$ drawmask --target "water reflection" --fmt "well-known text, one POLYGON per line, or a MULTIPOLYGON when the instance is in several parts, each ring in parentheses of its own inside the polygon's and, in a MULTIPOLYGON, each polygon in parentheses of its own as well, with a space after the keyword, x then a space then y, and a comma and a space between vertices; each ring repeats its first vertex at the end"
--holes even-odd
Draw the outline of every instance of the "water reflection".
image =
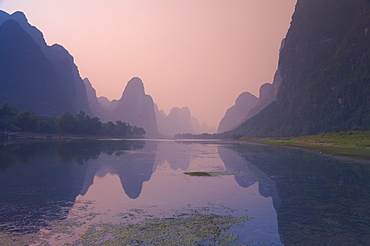
MULTIPOLYGON (((349 245, 366 245, 370 240, 370 215, 367 210, 370 203, 370 163, 361 163, 326 157, 300 150, 255 144, 156 141, 80 141, 57 141, 2 144, 0 150, 0 232, 21 233, 34 233, 47 226, 50 221, 65 220, 75 205, 78 197, 86 197, 96 199, 100 188, 110 189, 116 208, 121 210, 142 207, 158 207, 162 212, 166 209, 177 209, 188 204, 203 206, 210 202, 215 204, 220 203, 239 209, 248 209, 248 215, 256 217, 239 231, 241 242, 246 243, 274 241, 278 245, 282 242, 286 245, 340 245, 344 242, 349 245), (182 172, 189 171, 218 171, 238 174, 236 175, 208 178, 186 176, 182 172), (103 178, 118 187, 103 187, 103 179, 96 183, 96 179, 103 178)), ((94 204, 112 210, 113 204, 104 205, 94 204)), ((109 196, 101 196, 108 200, 109 196)))
MULTIPOLYGON (((361 163, 317 155, 306 151, 277 147, 258 145, 235 145, 231 149, 237 152, 247 161, 267 175, 275 183, 279 199, 279 209, 277 209, 279 228, 282 242, 286 245, 367 245, 370 241, 370 215, 368 208, 370 201, 370 163, 361 163)), ((272 196, 276 205, 276 196, 272 196)))
POLYGON ((132 199, 138 198, 141 194, 143 183, 150 180, 152 173, 160 166, 167 162, 172 170, 179 170, 186 171, 190 164, 191 156, 191 152, 193 148, 192 144, 177 143, 162 141, 145 141, 144 147, 139 151, 133 151, 122 155, 116 153, 114 157, 103 154, 99 156, 99 161, 90 161, 86 174, 83 190, 81 191, 81 195, 84 195, 92 184, 95 176, 103 177, 107 174, 117 174, 120 178, 121 183, 126 195, 132 199))
POLYGON ((142 141, 127 142, 125 141, 73 141, 69 142, 63 141, 37 142, 33 141, 20 143, 2 144, 0 150, 0 223, 0 231, 5 232, 17 232, 30 233, 38 231, 40 227, 46 226, 45 221, 60 220, 66 218, 70 207, 72 207, 77 196, 83 192, 84 179, 88 169, 88 165, 83 164, 92 159, 97 159, 101 153, 108 155, 121 153, 122 154, 129 150, 142 148, 146 144, 142 141))
POLYGON ((84 185, 80 195, 84 195, 92 184, 95 176, 102 177, 109 173, 118 175, 120 179, 123 188, 127 196, 133 199, 138 198, 142 190, 142 186, 144 182, 149 180, 152 174, 156 155, 157 143, 155 142, 147 141, 139 151, 123 152, 118 152, 113 156, 105 154, 100 155, 99 160, 90 162, 87 168, 84 185))
POLYGON ((274 179, 270 177, 250 162, 239 153, 232 148, 228 148, 223 146, 218 148, 218 152, 226 167, 230 172, 235 173, 241 173, 235 176, 235 181, 242 187, 247 188, 252 185, 258 183, 259 192, 261 196, 268 197, 272 197, 273 199, 274 208, 279 211, 280 205, 280 200, 274 179))
POLYGON ((186 171, 190 164, 192 150, 193 152, 194 144, 191 142, 180 142, 164 141, 159 143, 157 148, 156 163, 156 167, 163 165, 167 161, 172 170, 176 170, 180 169, 181 170, 186 171))

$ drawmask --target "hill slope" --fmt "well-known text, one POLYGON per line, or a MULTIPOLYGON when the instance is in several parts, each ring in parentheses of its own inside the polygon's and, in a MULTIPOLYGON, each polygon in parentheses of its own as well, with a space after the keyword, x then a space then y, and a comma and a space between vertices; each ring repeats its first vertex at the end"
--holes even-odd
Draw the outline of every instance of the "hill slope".
POLYGON ((133 77, 127 84, 125 88, 121 98, 118 102, 116 108, 111 111, 111 120, 113 121, 120 120, 136 126, 143 127, 146 132, 146 137, 151 138, 161 136, 158 132, 153 100, 151 96, 146 94, 145 93, 144 85, 141 79, 137 77, 133 77))
POLYGON ((279 64, 282 80, 276 100, 259 113, 228 134, 232 135, 239 134, 250 137, 272 137, 306 135, 332 131, 333 127, 343 130, 354 128, 369 129, 370 123, 370 1, 364 0, 298 0, 290 28, 287 34, 284 47, 280 53, 279 64))
POLYGON ((236 100, 234 105, 228 109, 219 124, 217 133, 220 133, 234 129, 247 119, 247 115, 249 114, 250 110, 254 108, 257 104, 258 102, 258 98, 248 92, 242 92, 244 93, 240 94, 236 100))
POLYGON ((35 111, 38 115, 45 116, 55 116, 63 113, 67 111, 74 112, 74 109, 70 99, 67 94, 63 92, 62 86, 59 82, 58 77, 51 62, 47 58, 37 43, 21 27, 15 20, 7 20, 0 27, 0 104, 7 102, 11 103, 11 106, 17 107, 21 109, 30 109, 35 111))
POLYGON ((74 63, 73 57, 61 46, 56 44, 49 46, 46 44, 42 33, 35 27, 30 25, 25 15, 21 12, 16 12, 10 15, 5 12, 0 10, 0 27, 1 31, 0 40, 0 104, 8 102, 13 106, 17 107, 23 110, 30 109, 34 111, 41 116, 55 116, 67 112, 76 113, 83 111, 90 115, 92 115, 87 98, 85 86, 79 74, 77 67, 74 63))

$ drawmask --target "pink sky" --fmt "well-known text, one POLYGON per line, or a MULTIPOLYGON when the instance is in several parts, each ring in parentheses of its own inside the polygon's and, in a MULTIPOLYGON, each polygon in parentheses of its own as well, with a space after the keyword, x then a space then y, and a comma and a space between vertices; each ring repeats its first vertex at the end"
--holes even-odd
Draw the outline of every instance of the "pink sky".
POLYGON ((0 0, 0 9, 10 13, 19 10, 25 13, 30 23, 42 31, 49 46, 55 43, 63 45, 74 57, 82 78, 88 77, 97 91, 98 96, 105 96, 111 99, 119 99, 128 80, 136 76, 143 80, 147 94, 151 95, 157 105, 167 113, 173 107, 189 106, 193 116, 216 127, 227 109, 233 105, 238 95, 247 90, 258 97, 259 86, 271 81, 277 67, 279 46, 289 27, 296 0, 127 0, 112 0, 108 1, 88 0, 67 0, 63 1, 39 0, 0 0))

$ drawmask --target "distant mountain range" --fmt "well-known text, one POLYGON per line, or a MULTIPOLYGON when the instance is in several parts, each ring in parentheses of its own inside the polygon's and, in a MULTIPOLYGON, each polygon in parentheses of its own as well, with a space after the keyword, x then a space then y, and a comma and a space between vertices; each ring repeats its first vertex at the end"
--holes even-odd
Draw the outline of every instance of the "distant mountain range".
MULTIPOLYGON (((342 130, 356 129, 369 130, 370 126, 370 1, 364 0, 298 0, 291 24, 280 53, 278 74, 274 77, 279 83, 276 98, 267 106, 259 112, 241 124, 236 129, 223 134, 223 138, 237 135, 249 137, 274 137, 307 135, 342 130)), ((244 114, 249 114, 251 110, 246 109, 244 114)))
MULTIPOLYGON (((261 111, 272 102, 276 99, 278 91, 282 81, 281 73, 280 72, 280 68, 278 68, 274 75, 273 84, 266 83, 261 86, 259 92, 259 98, 257 98, 249 92, 242 92, 236 100, 235 105, 228 109, 221 121, 219 125, 217 133, 221 133, 233 130, 240 126, 243 123, 257 114, 261 111)), ((281 51, 285 43, 285 39, 281 42, 280 51, 281 51)))
POLYGON ((147 133, 145 137, 172 137, 176 134, 181 133, 188 133, 197 134, 205 132, 214 132, 215 130, 208 127, 205 123, 201 126, 196 118, 192 117, 188 107, 179 108, 177 107, 172 108, 168 116, 163 111, 158 109, 151 96, 145 94, 144 85, 140 78, 134 77, 128 82, 120 99, 111 101, 105 97, 101 97, 97 98, 95 90, 87 78, 84 79, 90 105, 92 112, 105 122, 110 121, 114 122, 120 120, 145 129, 147 133))
POLYGON ((250 93, 249 92, 245 92, 241 94, 240 94, 238 98, 236 100, 235 105, 230 108, 226 111, 225 116, 224 116, 219 124, 217 133, 220 133, 232 130, 248 119, 247 117, 251 109, 252 109, 256 106, 258 102, 258 98, 250 93))
POLYGON ((158 126, 158 129, 160 133, 166 136, 172 137, 177 134, 182 133, 198 134, 205 133, 214 133, 215 129, 210 128, 205 122, 201 126, 197 119, 191 115, 190 109, 187 107, 178 108, 180 107, 175 107, 171 109, 167 116, 163 110, 158 110, 158 106, 155 106, 155 109, 158 126))
MULTIPOLYGON (((159 112, 150 96, 145 94, 143 82, 138 78, 131 79, 127 84, 120 99, 110 101, 105 97, 97 98, 96 92, 88 78, 82 79, 73 58, 62 46, 55 44, 51 46, 47 45, 41 32, 35 27, 30 25, 23 12, 16 12, 11 15, 1 10, 0 12, 0 105, 7 103, 22 110, 31 110, 40 116, 57 116, 67 112, 76 114, 82 111, 91 116, 98 116, 103 122, 112 121, 122 121, 134 126, 143 127, 146 132, 146 137, 157 137, 172 136, 177 133, 182 132, 200 133, 201 127, 198 121, 190 115, 190 110, 187 115, 177 112, 178 108, 174 108, 168 116, 163 115, 163 121, 157 117, 159 112)), ((208 132, 210 129, 203 127, 208 132)))
MULTIPOLYGON (((227 111, 218 128, 218 134, 208 137, 222 137, 226 138, 235 136, 256 137, 274 137, 306 135, 342 130, 357 129, 370 130, 370 2, 366 0, 298 0, 289 30, 281 45, 278 68, 272 83, 261 85, 259 99, 247 92, 241 94, 234 105, 227 111)), ((82 80, 71 55, 61 45, 48 46, 39 30, 29 24, 24 14, 18 11, 11 15, 0 10, 0 105, 7 102, 22 110, 30 109, 40 116, 56 116, 66 112, 75 113, 82 111, 91 116, 98 116, 103 122, 119 120, 146 129, 146 137, 171 137, 178 133, 198 134, 204 132, 212 133, 212 129, 205 125, 201 125, 191 114, 189 108, 173 108, 167 115, 156 106, 153 99, 145 93, 143 82, 138 78, 131 79, 127 84, 120 99, 111 101, 103 97, 97 98, 95 90, 88 79, 82 80)))

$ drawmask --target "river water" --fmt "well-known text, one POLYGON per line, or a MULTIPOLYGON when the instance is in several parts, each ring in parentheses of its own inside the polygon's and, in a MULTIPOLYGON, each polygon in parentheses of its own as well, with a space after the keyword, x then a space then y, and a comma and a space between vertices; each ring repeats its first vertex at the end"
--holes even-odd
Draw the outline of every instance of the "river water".
POLYGON ((219 141, 123 140, 87 140, 41 141, 34 140, 27 142, 5 142, 0 144, 0 245, 225 245, 370 245, 370 163, 316 154, 303 150, 249 143, 219 141), (184 172, 207 172, 212 176, 191 176, 184 172))

